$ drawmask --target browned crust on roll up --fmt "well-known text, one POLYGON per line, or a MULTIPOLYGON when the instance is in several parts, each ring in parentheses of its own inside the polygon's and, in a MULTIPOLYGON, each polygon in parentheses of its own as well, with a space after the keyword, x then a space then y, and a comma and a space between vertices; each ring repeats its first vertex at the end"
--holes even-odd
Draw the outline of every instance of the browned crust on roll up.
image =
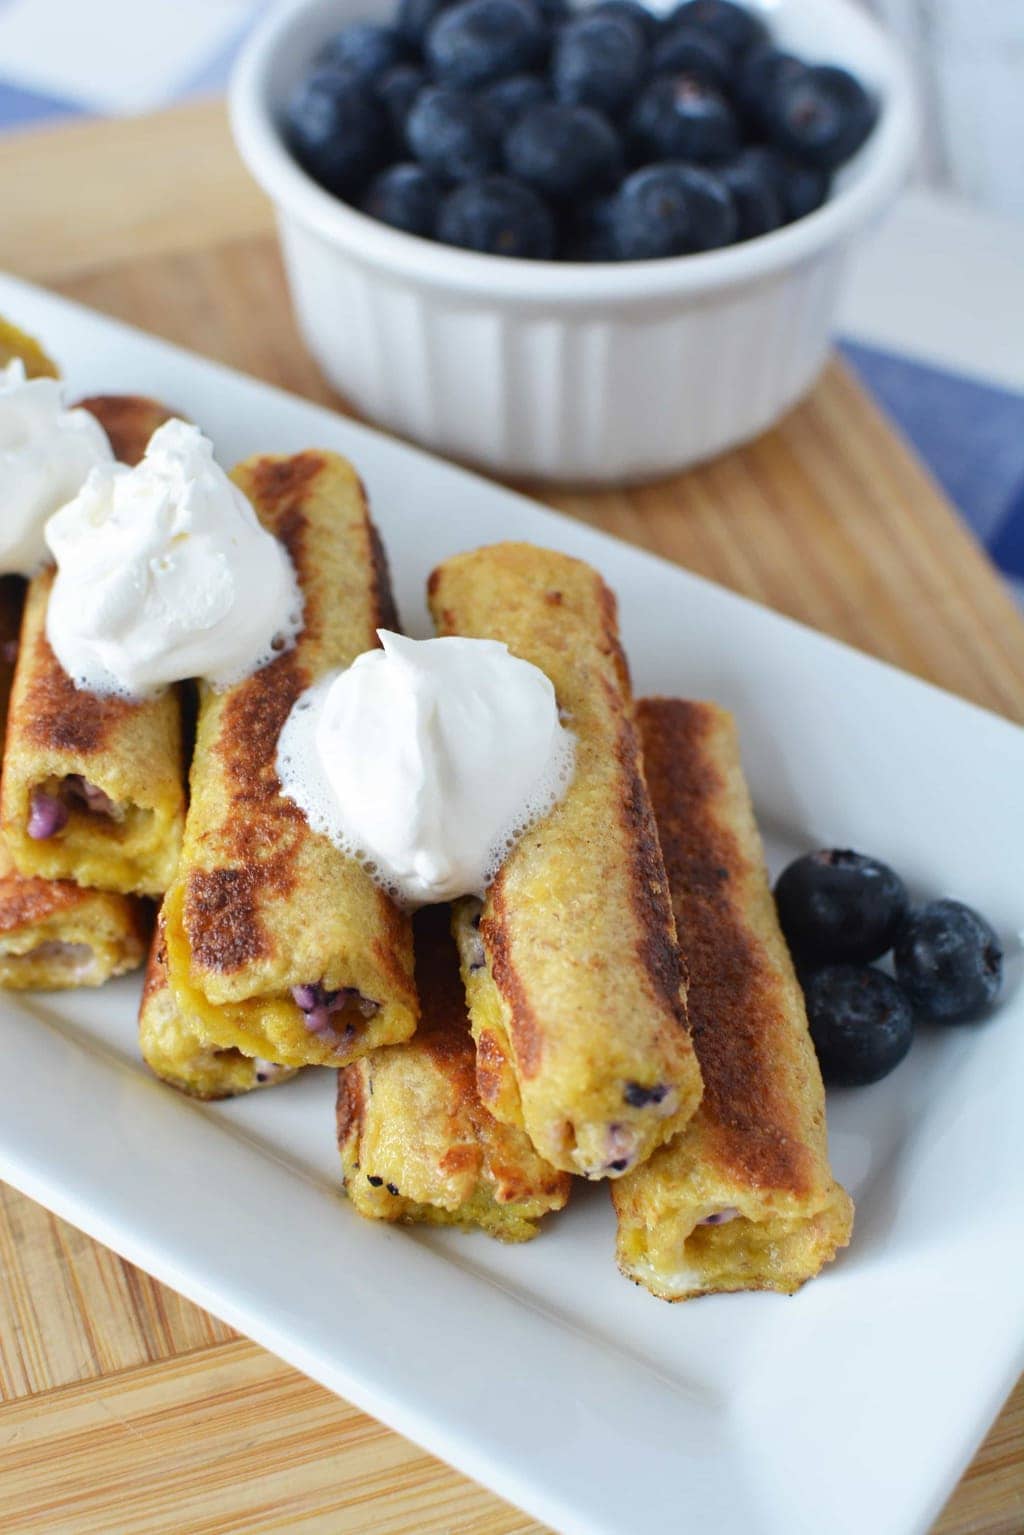
MULTIPOLYGON (((185 805, 181 710, 178 689, 167 689, 157 697, 136 702, 77 689, 56 658, 46 636, 46 612, 54 576, 52 569, 39 574, 29 583, 5 751, 0 817, 12 858, 22 875, 73 880, 83 885, 118 893, 158 895, 170 884, 180 845, 185 805), (62 799, 70 812, 67 826, 49 839, 35 840, 28 836, 32 799, 37 791, 62 799), (92 813, 71 794, 71 782, 80 777, 104 792, 116 809, 111 818, 92 813)), ((154 429, 171 416, 166 409, 145 397, 106 397, 85 402, 128 465, 138 462, 154 429)))
POLYGON ((435 571, 428 586, 431 610, 440 633, 497 640, 548 675, 574 742, 573 775, 560 802, 516 841, 480 903, 458 902, 454 918, 478 1059, 478 1088, 495 1116, 525 1129, 540 1153, 555 1166, 593 1178, 622 1176, 686 1123, 700 1098, 700 1076, 686 1025, 685 990, 667 881, 644 777, 626 663, 618 633, 615 598, 594 569, 561 553, 509 542, 450 558, 435 571))
POLYGON ((713 704, 651 699, 638 705, 646 768, 690 984, 688 994, 691 1029, 706 1089, 699 1110, 676 1138, 614 1187, 612 1196, 618 1217, 618 1260, 623 1273, 672 1301, 715 1291, 766 1289, 793 1292, 849 1241, 853 1205, 829 1171, 823 1087, 807 1026, 802 994, 779 926, 731 717, 713 704))
POLYGON ((375 1050, 341 1070, 338 1083, 337 1130, 347 1193, 356 1209, 367 1218, 481 1228, 501 1240, 520 1241, 534 1236, 538 1218, 563 1206, 569 1196, 570 1176, 553 1168, 538 1155, 521 1129, 498 1122, 483 1105, 477 1086, 474 1049, 447 907, 432 907, 417 913, 414 926, 417 982, 422 1012, 416 1035, 406 1043, 375 1050))
POLYGON ((414 980, 411 923, 364 868, 311 828, 295 803, 282 794, 277 774, 278 736, 298 698, 314 683, 377 644, 377 629, 394 618, 386 566, 357 474, 348 462, 331 453, 310 451, 290 458, 259 456, 237 466, 232 475, 266 529, 288 550, 303 597, 303 626, 293 646, 259 671, 220 692, 202 686, 191 778, 192 794, 181 863, 164 903, 170 982, 179 1010, 209 1045, 290 1066, 343 1064, 363 1052, 407 1038, 415 1028, 418 1009, 414 980), (299 988, 317 988, 338 1002, 328 1026, 313 1025, 294 997, 299 988))

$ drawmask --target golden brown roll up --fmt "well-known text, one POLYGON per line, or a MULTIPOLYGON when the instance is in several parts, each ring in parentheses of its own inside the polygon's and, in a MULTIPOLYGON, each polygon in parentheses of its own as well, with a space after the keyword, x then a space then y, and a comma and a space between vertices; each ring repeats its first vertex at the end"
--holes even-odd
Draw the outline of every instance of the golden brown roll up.
MULTIPOLYGON (((16 872, 5 845, 0 838, 0 989, 50 989, 97 985, 142 963, 151 919, 146 903, 130 897, 86 890, 70 882, 23 877, 16 872)), ((25 583, 16 577, 0 578, 0 738, 4 726, 18 640, 25 583)))
POLYGON ((139 1012, 139 1036, 141 1052, 149 1068, 164 1081, 191 1096, 203 1100, 217 1100, 280 1084, 296 1074, 294 1069, 242 1055, 237 1049, 220 1049, 207 1043, 180 1011, 168 981, 165 938, 162 921, 159 917, 151 946, 139 1012))
POLYGON ((502 544, 455 557, 442 564, 429 579, 429 601, 439 633, 498 640, 548 675, 576 745, 574 776, 561 802, 515 844, 482 901, 458 903, 455 925, 474 1036, 480 1097, 497 1117, 524 1128, 539 1153, 556 1167, 592 1178, 616 1177, 643 1160, 687 1122, 701 1096, 700 1076, 686 1024, 685 996, 671 902, 643 771, 626 663, 619 640, 615 599, 596 572, 576 559, 523 544, 502 544))
POLYGON ((276 769, 277 737, 296 700, 318 678, 377 644, 376 629, 395 625, 386 561, 357 476, 347 461, 329 453, 309 452, 289 458, 257 457, 237 467, 233 476, 266 528, 282 540, 291 556, 304 599, 303 629, 294 647, 241 683, 218 692, 202 686, 191 780, 191 800, 180 867, 164 904, 170 982, 178 1009, 208 1044, 289 1066, 339 1065, 370 1048, 406 1039, 416 1027, 417 1008, 410 920, 356 862, 310 828, 298 806, 281 795, 276 769))
MULTIPOLYGON (((44 622, 54 572, 48 568, 29 582, 11 701, 0 798, 0 822, 13 862, 22 875, 71 880, 99 890, 155 896, 170 883, 179 853, 185 810, 185 784, 179 692, 171 688, 152 700, 136 701, 79 690, 59 663, 47 639, 44 622)), ((116 455, 125 463, 137 464, 154 429, 170 416, 164 408, 144 397, 107 397, 83 401, 106 429, 116 455)))
POLYGON ((689 980, 690 1019, 705 1092, 697 1114, 673 1141, 613 1187, 612 1196, 618 1219, 617 1257, 623 1273, 664 1299, 679 1300, 711 1292, 760 1289, 794 1292, 849 1242, 854 1207, 832 1176, 828 1159, 823 1085, 807 1026, 803 998, 776 916, 751 802, 741 768, 736 728, 730 714, 712 704, 650 699, 638 705, 647 775, 658 823, 689 980))
POLYGON ((375 1219, 480 1228, 503 1241, 524 1241, 536 1235, 538 1218, 566 1205, 571 1179, 542 1160, 522 1130, 497 1121, 480 1101, 475 1072, 475 1053, 447 906, 419 911, 414 924, 416 973, 422 1015, 415 1036, 405 1043, 376 1050, 342 1069, 338 1080, 337 1126, 346 1192, 360 1214, 375 1219))

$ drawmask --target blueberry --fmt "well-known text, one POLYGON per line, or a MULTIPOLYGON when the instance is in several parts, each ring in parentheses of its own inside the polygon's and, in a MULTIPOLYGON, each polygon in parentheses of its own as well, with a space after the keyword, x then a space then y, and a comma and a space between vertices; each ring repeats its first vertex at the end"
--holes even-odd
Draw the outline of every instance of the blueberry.
POLYGON ((788 157, 782 157, 780 169, 780 192, 785 220, 790 223, 820 208, 828 198, 831 185, 831 178, 828 172, 803 164, 788 157))
POLYGON ((427 87, 417 97, 407 119, 406 134, 409 147, 416 159, 431 173, 446 181, 462 181, 481 176, 496 168, 500 161, 499 137, 487 109, 469 95, 444 87, 427 87))
POLYGON ((716 87, 694 75, 683 74, 655 79, 639 97, 629 119, 629 137, 638 159, 683 160, 710 163, 727 159, 736 153, 740 144, 739 126, 729 102, 716 87))
POLYGON ((626 179, 616 198, 614 216, 615 241, 621 259, 650 259, 709 249, 730 243, 736 236, 736 214, 728 191, 718 177, 701 167, 671 163, 643 168, 626 179))
POLYGON ((483 100, 500 114, 503 128, 508 128, 529 109, 551 100, 550 86, 547 81, 534 74, 517 74, 496 82, 485 89, 481 94, 483 100))
POLYGON ((368 84, 347 70, 316 69, 301 82, 288 104, 286 115, 286 137, 298 160, 320 184, 340 197, 357 196, 371 175, 387 161, 391 147, 387 110, 368 84))
POLYGON ((407 55, 407 46, 396 30, 391 27, 364 21, 349 23, 325 44, 317 58, 317 66, 349 69, 361 78, 370 80, 404 60, 407 55))
POLYGON ((552 31, 556 30, 572 17, 572 10, 569 0, 534 0, 546 26, 552 31))
POLYGON ((654 75, 684 73, 698 76, 723 90, 730 82, 732 77, 732 62, 727 49, 711 35, 691 26, 680 26, 667 31, 655 45, 652 55, 652 66, 654 75))
POLYGON ((861 147, 874 126, 877 116, 875 103, 861 84, 845 70, 830 66, 817 66, 777 85, 773 93, 768 128, 772 140, 783 150, 820 169, 833 170, 845 162, 861 147))
POLYGON ((771 122, 776 92, 785 85, 791 84, 806 74, 808 66, 794 56, 766 43, 753 49, 742 58, 733 86, 733 92, 740 109, 753 127, 766 132, 771 122))
POLYGON ((377 175, 371 183, 362 205, 364 211, 371 216, 398 229, 428 238, 434 235, 441 195, 438 185, 418 164, 402 163, 392 166, 377 175))
POLYGON ((954 900, 940 898, 912 912, 896 944, 894 958, 897 977, 919 1018, 949 1024, 972 1021, 988 1010, 1000 991, 1003 973, 1003 951, 996 934, 986 919, 969 907, 954 900))
POLYGON ((442 204, 437 227, 438 238, 443 242, 476 251, 512 257, 551 259, 555 252, 555 224, 545 205, 531 190, 503 176, 494 175, 466 183, 450 194, 442 204))
POLYGON ((900 987, 882 971, 866 966, 841 964, 817 970, 805 978, 805 998, 811 1035, 825 1082, 830 1085, 864 1085, 880 1080, 895 1068, 908 1052, 913 1039, 914 1025, 912 1007, 900 987))
POLYGON ((397 17, 397 30, 406 42, 415 49, 422 49, 427 32, 440 14, 452 4, 455 0, 400 0, 397 17))
POLYGON ((375 82, 376 93, 384 103, 388 111, 396 141, 403 142, 405 134, 405 122, 414 100, 426 83, 425 73, 415 65, 400 64, 381 75, 375 82))
POLYGON ((648 43, 653 44, 661 29, 660 19, 638 0, 602 0, 597 4, 589 7, 586 14, 590 16, 614 16, 626 19, 639 28, 648 43))
POLYGON ((910 908, 905 884, 886 864, 849 850, 822 850, 797 858, 781 873, 774 889, 780 924, 795 958, 802 963, 864 962, 879 957, 891 948, 910 908))
POLYGON ((763 22, 749 10, 728 0, 689 0, 671 13, 668 19, 669 27, 682 24, 704 29, 736 57, 767 39, 768 31, 763 22))
POLYGON ((547 43, 545 24, 533 0, 462 0, 443 12, 428 31, 425 47, 427 60, 437 78, 444 83, 473 90, 501 77, 529 69, 543 57, 547 43))
POLYGON ((642 83, 646 66, 646 45, 640 28, 628 18, 585 14, 567 24, 556 38, 552 61, 552 74, 557 99, 572 104, 591 106, 613 116, 628 106, 642 83))
POLYGON ((579 204, 572 209, 566 230, 563 255, 567 260, 585 262, 621 260, 615 234, 616 201, 614 197, 606 197, 579 204))
POLYGON ((738 239, 745 240, 770 232, 780 227, 784 221, 782 201, 776 177, 771 166, 755 151, 744 150, 733 160, 718 169, 733 198, 738 220, 738 239))
POLYGON ((590 197, 612 188, 622 176, 624 159, 621 142, 608 120, 590 108, 551 103, 538 106, 526 113, 513 127, 505 139, 505 160, 509 173, 546 198, 557 201, 590 197))

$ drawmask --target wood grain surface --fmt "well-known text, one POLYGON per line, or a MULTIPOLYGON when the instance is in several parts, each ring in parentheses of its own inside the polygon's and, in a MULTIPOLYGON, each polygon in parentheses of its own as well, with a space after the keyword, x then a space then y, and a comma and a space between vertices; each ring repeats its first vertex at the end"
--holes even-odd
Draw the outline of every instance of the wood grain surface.
MULTIPOLYGON (((217 1535, 241 1531, 292 1531, 307 1535, 537 1535, 542 1527, 330 1394, 9 1188, 0 1192, 0 1532, 10 1535, 217 1535)), ((595 493, 535 492, 554 506, 646 547, 1018 721, 1024 721, 1024 625, 986 558, 921 467, 842 366, 834 362, 809 401, 759 442, 705 467, 641 489, 595 493)), ((222 105, 214 101, 134 122, 91 123, 0 139, 0 266, 311 398, 338 405, 301 347, 290 313, 268 207, 249 182, 230 145, 222 105)), ((1024 1530, 1024 1386, 1018 1387, 934 1529, 934 1535, 1021 1535, 1024 1530)))

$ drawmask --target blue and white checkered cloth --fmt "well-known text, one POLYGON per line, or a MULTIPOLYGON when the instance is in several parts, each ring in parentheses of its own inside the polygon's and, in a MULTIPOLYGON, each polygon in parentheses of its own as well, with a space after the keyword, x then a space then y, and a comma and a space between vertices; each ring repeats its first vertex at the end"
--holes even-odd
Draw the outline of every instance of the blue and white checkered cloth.
MULTIPOLYGON (((240 43, 269 0, 0 0, 0 130, 82 115, 117 115, 156 109, 194 95, 222 90, 240 43)), ((1024 395, 850 341, 842 349, 866 386, 911 442, 1024 601, 1024 395)))

